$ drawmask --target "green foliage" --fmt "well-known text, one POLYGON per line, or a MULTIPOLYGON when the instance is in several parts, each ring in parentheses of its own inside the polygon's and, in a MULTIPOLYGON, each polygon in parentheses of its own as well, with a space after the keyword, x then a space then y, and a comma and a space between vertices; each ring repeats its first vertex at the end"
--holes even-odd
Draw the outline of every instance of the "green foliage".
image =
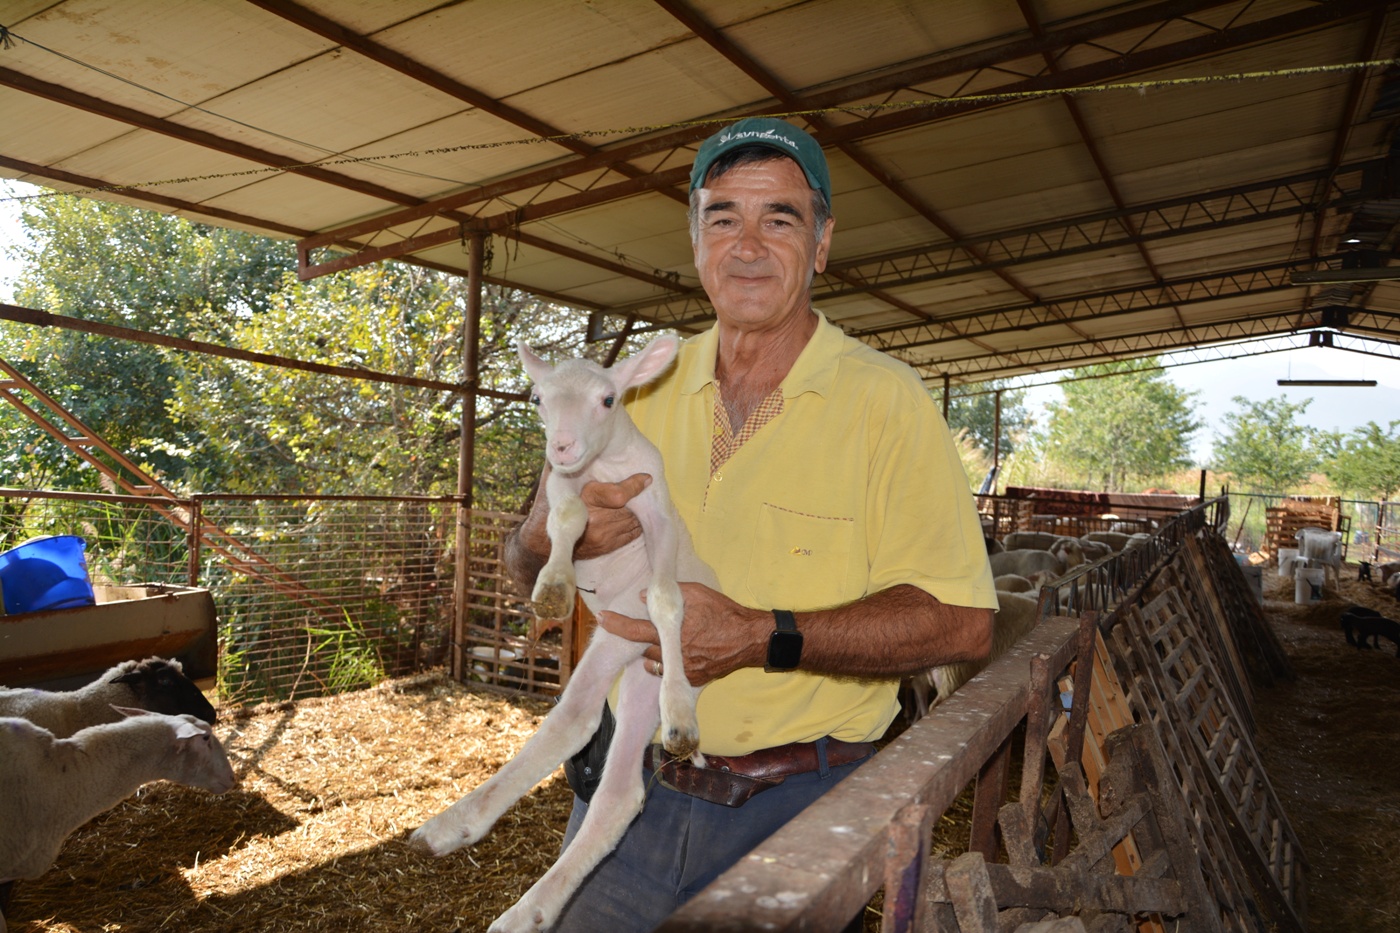
MULTIPOLYGON (((296 263, 291 244, 235 231, 193 224, 180 218, 99 201, 57 196, 28 202, 21 219, 28 239, 14 251, 25 266, 14 291, 17 304, 67 316, 181 337, 225 333, 232 323, 262 311, 296 263)), ((199 457, 199 434, 175 423, 163 401, 181 370, 178 354, 151 346, 116 341, 57 328, 6 326, 0 333, 0 355, 125 454, 163 477, 178 480, 199 457)), ((5 433, 7 474, 31 484, 95 489, 96 474, 56 443, 11 412, 0 426, 5 433), (15 458, 16 443, 24 454, 15 458)))
POLYGON ((1240 410, 1222 416, 1227 433, 1216 437, 1213 469, 1231 475, 1238 484, 1249 490, 1269 492, 1288 492, 1307 480, 1319 461, 1314 432, 1298 422, 1312 400, 1292 403, 1283 398, 1272 398, 1257 402, 1237 395, 1232 400, 1240 410))
POLYGON ((960 395, 954 394, 950 400, 948 416, 949 427, 955 433, 965 429, 968 440, 985 452, 990 460, 995 448, 995 438, 997 431, 996 409, 999 389, 1001 409, 999 454, 1003 461, 1014 453, 1027 434, 1032 424, 1030 415, 1024 405, 1025 391, 1006 390, 1004 380, 994 380, 977 386, 978 394, 960 395))
POLYGON ((1325 453, 1324 470, 1335 485, 1350 492, 1392 499, 1400 492, 1400 420, 1390 421, 1385 431, 1374 421, 1345 435, 1331 434, 1321 438, 1325 453))
POLYGON ((308 652, 308 661, 314 658, 325 671, 323 679, 326 692, 339 693, 374 685, 384 680, 386 673, 375 641, 367 636, 363 625, 357 623, 346 611, 344 626, 332 629, 308 627, 307 632, 309 637, 320 639, 308 652))
POLYGON ((1130 479, 1160 476, 1190 465, 1189 447, 1192 436, 1202 423, 1194 419, 1193 394, 1178 387, 1150 359, 1133 363, 1102 364, 1073 370, 1072 380, 1061 383, 1065 401, 1051 404, 1044 454, 1086 480, 1086 485, 1105 491, 1123 491, 1130 479))
MULTIPOLYGON (((174 351, 58 329, 5 325, 0 331, 0 354, 117 449, 176 489, 194 492, 378 494, 435 494, 456 492, 462 413, 457 393, 342 378, 174 351)), ((294 278, 295 254, 290 244, 115 204, 52 196, 30 202, 23 219, 29 242, 18 249, 25 268, 16 291, 16 302, 50 312, 281 356, 457 384, 463 379, 462 337, 468 299, 465 279, 393 262, 301 283, 294 278)), ((483 388, 519 393, 527 383, 514 351, 521 337, 550 359, 581 354, 585 349, 579 314, 516 292, 487 288, 480 327, 479 380, 483 388)), ((542 437, 534 413, 522 404, 482 395, 476 407, 476 505, 505 511, 519 508, 539 474, 542 437)), ((0 464, 11 486, 97 490, 98 474, 8 406, 0 410, 0 464)))

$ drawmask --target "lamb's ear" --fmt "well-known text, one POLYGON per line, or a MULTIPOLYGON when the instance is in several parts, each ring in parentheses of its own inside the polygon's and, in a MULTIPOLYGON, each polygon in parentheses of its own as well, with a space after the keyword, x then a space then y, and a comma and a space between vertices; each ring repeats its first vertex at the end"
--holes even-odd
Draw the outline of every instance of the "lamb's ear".
POLYGON ((125 707, 111 704, 111 708, 123 715, 125 717, 130 717, 151 715, 150 711, 141 708, 125 707))
POLYGON ((552 367, 545 361, 533 352, 533 350, 522 340, 517 342, 517 351, 523 367, 533 382, 537 384, 547 378, 552 371, 552 367))
POLYGON ((175 730, 175 736, 177 740, 195 739, 203 736, 207 734, 207 730, 201 729, 198 724, 183 720, 181 720, 175 730))
POLYGON ((665 371, 674 359, 680 347, 680 339, 674 336, 667 335, 659 337, 651 342, 639 352, 612 367, 615 378, 624 389, 643 385, 655 379, 665 371))

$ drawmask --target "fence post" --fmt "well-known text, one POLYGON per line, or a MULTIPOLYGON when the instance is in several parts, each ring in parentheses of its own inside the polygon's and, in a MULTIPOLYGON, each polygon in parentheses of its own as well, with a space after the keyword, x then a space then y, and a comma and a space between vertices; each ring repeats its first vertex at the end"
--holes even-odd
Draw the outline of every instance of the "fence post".
POLYGON ((189 559, 188 572, 189 585, 194 588, 199 586, 202 557, 201 553, 202 545, 202 504, 199 497, 195 496, 189 500, 189 509, 190 515, 189 530, 187 534, 189 559))
POLYGON ((479 331, 481 315, 486 233, 472 232, 468 240, 469 256, 467 304, 462 333, 462 379, 463 383, 458 476, 455 532, 456 564, 454 571, 454 614, 450 653, 452 678, 460 683, 467 675, 462 651, 466 635, 471 538, 470 533, 473 502, 476 401, 478 397, 479 363, 479 331))
POLYGON ((1377 503, 1377 510, 1376 525, 1373 542, 1373 553, 1371 559, 1373 563, 1379 563, 1381 554, 1381 541, 1383 530, 1385 526, 1385 516, 1387 505, 1387 501, 1383 499, 1377 503))

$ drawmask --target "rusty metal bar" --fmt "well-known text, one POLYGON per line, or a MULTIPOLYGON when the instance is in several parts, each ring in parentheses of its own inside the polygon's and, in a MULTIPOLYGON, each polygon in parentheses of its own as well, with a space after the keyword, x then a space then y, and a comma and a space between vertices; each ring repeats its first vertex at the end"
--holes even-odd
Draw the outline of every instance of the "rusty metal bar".
POLYGON ((474 475, 476 408, 479 380, 479 341, 486 233, 477 232, 470 237, 467 304, 462 333, 462 372, 467 391, 462 395, 461 426, 459 449, 458 496, 462 497, 456 511, 455 533, 454 612, 451 657, 452 677, 460 682, 465 674, 462 652, 466 634, 470 555, 470 522, 474 475))
POLYGON ((659 927, 657 933, 816 929, 815 918, 854 917, 884 881, 888 826, 911 804, 926 805, 932 815, 942 814, 976 775, 982 763, 1005 741, 1025 715, 1030 657, 1045 653, 1052 668, 1066 666, 1077 649, 1078 619, 1054 619, 1041 625, 924 719, 908 729, 878 755, 810 807, 800 819, 782 828, 659 927), (779 889, 791 895, 781 899, 770 896, 779 889))

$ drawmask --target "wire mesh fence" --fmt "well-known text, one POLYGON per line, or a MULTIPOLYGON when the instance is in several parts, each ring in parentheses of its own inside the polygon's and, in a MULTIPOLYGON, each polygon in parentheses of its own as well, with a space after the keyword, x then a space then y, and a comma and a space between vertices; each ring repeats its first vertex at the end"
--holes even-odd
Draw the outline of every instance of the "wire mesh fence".
POLYGON ((528 606, 514 594, 501 569, 502 541, 519 517, 501 513, 473 512, 468 523, 470 558, 458 576, 456 545, 457 500, 452 497, 197 497, 176 503, 135 496, 0 490, 0 551, 42 534, 77 534, 85 539, 89 571, 95 585, 158 583, 208 587, 216 604, 219 648, 218 687, 223 702, 250 703, 340 692, 457 661, 473 679, 502 688, 557 693, 561 679, 560 640, 530 638, 528 606), (454 637, 458 588, 465 606, 459 641, 454 637))
MULTIPOLYGON (((1348 561, 1383 561, 1400 559, 1400 503, 1381 500, 1360 500, 1329 497, 1328 502, 1335 502, 1339 511, 1340 525, 1346 529, 1346 552, 1348 561)), ((1259 550, 1266 540, 1268 510, 1278 508, 1285 500, 1299 498, 1280 494, 1242 493, 1228 492, 1231 520, 1225 537, 1237 551, 1250 552, 1259 550)))

